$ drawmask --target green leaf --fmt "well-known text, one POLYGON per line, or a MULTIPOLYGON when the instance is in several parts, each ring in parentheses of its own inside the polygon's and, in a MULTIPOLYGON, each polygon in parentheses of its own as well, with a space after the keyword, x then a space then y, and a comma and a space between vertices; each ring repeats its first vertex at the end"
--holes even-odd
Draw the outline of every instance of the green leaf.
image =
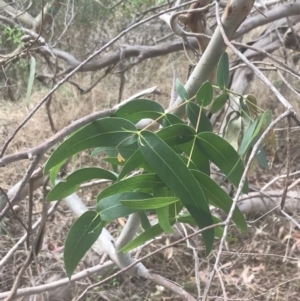
POLYGON ((122 170, 119 175, 118 180, 119 181, 127 175, 132 171, 141 166, 145 161, 145 160, 139 149, 137 149, 128 160, 126 160, 122 170))
POLYGON ((270 168, 266 155, 266 153, 263 147, 261 147, 256 155, 256 159, 257 158, 259 163, 262 167, 266 169, 270 169, 270 168))
MULTIPOLYGON (((180 215, 180 216, 177 221, 181 223, 185 223, 190 225, 192 226, 196 226, 196 224, 194 220, 190 214, 188 213, 187 213, 180 215)), ((215 230, 215 237, 220 238, 223 236, 223 231, 222 227, 216 227, 215 230)), ((216 224, 222 222, 222 221, 214 216, 212 216, 215 225, 216 224)), ((230 236, 229 234, 227 240, 231 237, 230 236)))
POLYGON ((213 88, 210 82, 206 81, 206 82, 202 84, 202 85, 199 89, 196 94, 196 101, 197 101, 199 105, 204 107, 210 105, 211 101, 212 103, 213 95, 213 88))
MULTIPOLYGON (((164 231, 159 224, 157 224, 146 230, 141 234, 134 239, 120 250, 122 252, 126 253, 142 245, 146 242, 150 240, 163 233, 164 231)), ((170 221, 171 226, 172 225, 175 223, 175 219, 174 219, 170 221)))
POLYGON ((30 68, 30 72, 28 82, 26 96, 26 101, 27 105, 29 104, 30 100, 30 98, 34 81, 36 68, 36 61, 34 57, 32 55, 31 57, 30 68))
POLYGON ((184 121, 177 116, 172 114, 167 114, 163 117, 162 122, 163 127, 166 127, 171 125, 180 124, 185 124, 184 121))
POLYGON ((113 117, 120 117, 130 121, 133 123, 137 123, 139 121, 144 118, 156 119, 160 117, 164 112, 164 108, 158 103, 154 101, 147 99, 135 99, 125 104, 116 111, 112 116, 113 117))
POLYGON ((165 207, 158 208, 156 211, 157 213, 159 224, 163 230, 167 233, 175 233, 175 232, 172 227, 170 223, 169 216, 169 206, 165 206, 165 207))
MULTIPOLYGON (((156 172, 159 177, 180 199, 187 209, 195 219, 199 227, 203 228, 212 224, 212 217, 205 197, 200 186, 185 164, 171 148, 162 140, 158 136, 151 132, 143 131, 138 142, 140 150, 152 169, 156 172)), ((211 250, 214 239, 214 231, 210 229, 202 233, 206 247, 207 255, 211 250)))
POLYGON ((121 142, 128 141, 128 144, 133 143, 129 138, 133 136, 130 132, 136 131, 135 125, 126 120, 118 118, 104 118, 93 122, 85 126, 67 139, 53 152, 46 164, 44 171, 45 174, 54 166, 66 159, 83 150, 91 148, 107 146, 107 147, 118 146, 121 142))
MULTIPOLYGON (((199 148, 207 158, 220 168, 220 169, 235 186, 238 187, 240 181, 244 170, 243 162, 239 155, 229 143, 214 133, 205 132, 198 134, 198 142, 199 148)), ((248 183, 246 180, 243 190, 244 194, 248 192, 248 183)))
POLYGON ((184 152, 186 156, 191 158, 192 161, 197 168, 196 169, 205 173, 210 176, 210 165, 209 161, 205 155, 201 152, 198 146, 198 139, 197 139, 195 144, 191 141, 183 145, 178 146, 179 149, 184 152))
POLYGON ((185 101, 189 99, 189 96, 185 88, 182 84, 178 78, 177 77, 175 84, 176 90, 178 94, 183 101, 185 101))
POLYGON ((245 154, 249 148, 255 144, 261 135, 260 133, 264 131, 264 129, 268 127, 272 120, 272 112, 268 110, 269 111, 265 111, 263 115, 259 118, 254 121, 249 127, 246 132, 240 149, 239 154, 245 154))
POLYGON ((229 68, 229 63, 228 54, 225 52, 224 52, 221 57, 218 64, 217 71, 217 83, 221 90, 224 90, 229 84, 230 77, 229 68))
POLYGON ((243 137, 239 151, 239 154, 242 156, 246 153, 251 145, 253 139, 253 135, 256 127, 257 127, 259 120, 257 117, 250 125, 245 132, 244 137, 243 137))
POLYGON ((134 209, 143 210, 148 210, 162 208, 179 201, 180 200, 176 197, 152 197, 154 198, 140 199, 132 200, 130 199, 126 200, 122 200, 121 203, 122 204, 126 206, 134 209))
POLYGON ((137 192, 123 192, 125 193, 115 194, 115 195, 104 198, 99 201, 96 206, 96 212, 100 212, 100 216, 102 220, 109 221, 122 217, 127 216, 133 213, 138 211, 138 209, 129 208, 129 207, 122 205, 121 201, 139 199, 151 198, 151 195, 145 193, 137 192))
POLYGON ((91 167, 93 168, 83 168, 74 172, 66 178, 66 180, 59 183, 48 193, 47 198, 47 202, 61 199, 68 196, 77 191, 80 185, 84 182, 89 181, 95 179, 105 179, 109 180, 116 181, 117 177, 115 173, 109 171, 101 168, 91 167))
POLYGON ((237 152, 240 144, 242 132, 242 117, 239 115, 237 115, 229 121, 226 128, 226 132, 224 138, 225 140, 229 142, 237 152))
POLYGON ((55 186, 55 181, 57 177, 57 175, 59 172, 61 168, 65 163, 67 160, 68 159, 64 160, 52 168, 51 167, 50 174, 50 181, 53 186, 55 186))
POLYGON ((142 174, 135 176, 124 179, 113 184, 101 191, 97 198, 97 202, 104 198, 115 194, 145 188, 152 188, 156 186, 157 185, 162 184, 162 182, 158 176, 154 174, 142 174))
POLYGON ((70 280, 75 269, 80 261, 95 242, 98 238, 105 224, 100 218, 96 211, 87 211, 80 216, 75 222, 72 226, 67 236, 64 248, 64 261, 66 269, 67 274, 70 280))
POLYGON ((111 164, 115 166, 124 166, 125 164, 125 162, 120 162, 118 158, 116 157, 105 157, 107 158, 103 158, 102 160, 111 164))
MULTIPOLYGON (((228 214, 232 206, 233 202, 229 195, 217 184, 213 181, 210 177, 203 173, 195 170, 191 170, 193 174, 198 181, 205 195, 214 206, 219 208, 223 210, 224 212, 228 214)), ((233 221, 243 232, 247 230, 247 224, 244 216, 236 206, 232 218, 233 221)))
POLYGON ((193 139, 196 134, 194 130, 194 129, 187 125, 183 124, 176 124, 164 128, 160 130, 160 131, 156 133, 162 140, 170 146, 173 146, 182 144, 187 142, 193 139))
POLYGON ((147 230, 147 229, 151 228, 151 225, 147 216, 144 212, 138 212, 141 222, 141 227, 142 225, 143 230, 147 230))
POLYGON ((195 129, 197 128, 197 133, 208 131, 213 131, 212 125, 209 119, 206 115, 204 110, 201 110, 201 114, 199 122, 198 122, 200 111, 200 107, 195 104, 196 103, 188 102, 186 106, 186 112, 188 117, 192 124, 195 129))
POLYGON ((214 101, 211 107, 211 110, 210 110, 212 114, 213 114, 221 110, 225 106, 228 96, 227 92, 224 92, 224 93, 218 96, 214 101))

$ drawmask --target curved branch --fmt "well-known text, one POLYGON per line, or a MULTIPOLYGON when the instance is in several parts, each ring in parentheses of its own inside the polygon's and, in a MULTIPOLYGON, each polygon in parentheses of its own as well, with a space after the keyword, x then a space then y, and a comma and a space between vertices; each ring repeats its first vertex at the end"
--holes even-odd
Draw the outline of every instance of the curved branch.
MULTIPOLYGON (((222 54, 226 48, 226 46, 219 28, 218 27, 215 31, 213 36, 199 62, 193 71, 186 84, 185 88, 188 93, 190 97, 194 96, 202 84, 208 79, 215 69, 220 58, 222 54)), ((228 1, 228 2, 224 12, 222 16, 222 23, 228 37, 232 38, 237 29, 240 25, 245 19, 251 10, 254 4, 254 0, 246 0, 240 1, 236 0, 228 1)), ((181 106, 180 108, 176 109, 175 114, 180 116, 184 115, 185 108, 181 106)), ((183 101, 179 96, 174 103, 172 109, 178 107, 183 101)))
POLYGON ((300 4, 299 2, 297 3, 290 3, 278 6, 277 6, 271 10, 264 13, 264 15, 260 14, 257 15, 246 20, 237 32, 234 34, 233 39, 235 39, 256 28, 263 25, 268 24, 277 20, 280 19, 291 16, 295 16, 300 14, 300 4))
MULTIPOLYGON (((16 297, 23 296, 28 296, 42 293, 56 289, 59 287, 66 286, 70 283, 77 281, 81 279, 89 276, 95 273, 97 273, 104 274, 114 266, 114 263, 111 261, 107 261, 106 263, 100 264, 88 269, 82 271, 72 276, 71 280, 68 278, 64 278, 57 281, 53 281, 49 283, 33 287, 26 288, 22 288, 18 289, 16 293, 16 297)), ((9 295, 9 291, 5 292, 1 292, 0 295, 0 299, 4 299, 5 298, 9 295)))

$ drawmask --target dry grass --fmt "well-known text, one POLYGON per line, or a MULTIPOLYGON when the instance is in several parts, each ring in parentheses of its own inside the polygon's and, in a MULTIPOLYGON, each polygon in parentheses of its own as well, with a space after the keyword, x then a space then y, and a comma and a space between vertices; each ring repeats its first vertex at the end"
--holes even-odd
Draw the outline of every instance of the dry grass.
MULTIPOLYGON (((228 300, 300 300, 299 261, 296 245, 298 234, 293 230, 293 226, 284 219, 274 215, 270 215, 252 224, 247 233, 242 235, 232 228, 232 234, 238 241, 228 242, 221 258, 221 275, 225 286, 228 300), (295 251, 290 250, 294 246, 295 251)), ((88 95, 81 96, 74 86, 66 84, 55 93, 52 103, 51 110, 56 128, 60 129, 74 120, 93 112, 113 106, 118 98, 119 78, 114 75, 106 78, 88 95)), ((61 248, 74 218, 67 208, 60 204, 58 210, 50 217, 47 232, 41 254, 38 259, 38 265, 34 264, 28 269, 22 282, 22 286, 32 286, 56 280, 65 277, 61 248)), ((164 58, 148 61, 132 69, 127 75, 123 100, 141 90, 157 85, 162 94, 152 98, 167 106, 171 89, 172 69, 179 69, 180 78, 184 81, 186 77, 187 62, 182 55, 175 54, 164 58)), ((85 300, 182 300, 160 287, 142 279, 132 278, 122 275, 102 286, 95 288, 86 295, 85 300)), ((195 277, 193 251, 185 244, 181 244, 155 256, 143 263, 151 270, 180 284, 190 293, 197 295, 195 277)), ((45 109, 43 107, 19 133, 6 153, 14 153, 23 149, 33 147, 52 135, 45 109)), ((16 126, 28 112, 24 100, 17 103, 1 102, 0 107, 0 123, 1 139, 5 140, 16 126)), ((25 247, 18 251, 0 273, 0 292, 9 290, 17 273, 25 258, 25 247)), ((5 230, 0 229, 1 243, 2 247, 0 257, 4 256, 24 231, 14 218, 4 221, 5 230)), ((90 284, 100 280, 97 275, 82 280, 67 288, 60 289, 49 294, 48 300, 73 300, 90 284)), ((28 163, 21 161, 1 169, 0 178, 1 187, 8 189, 22 177, 28 163)), ((203 290, 207 276, 214 264, 216 252, 205 258, 201 238, 197 237, 194 241, 200 261, 199 266, 199 276, 201 280, 201 289, 203 290)), ((284 159, 279 155, 274 164, 274 170, 268 174, 260 169, 254 178, 262 185, 276 174, 284 172, 284 159)), ((269 99, 259 81, 254 81, 253 86, 260 105, 266 108, 271 107, 275 101, 269 99)), ((100 188, 94 187, 80 192, 87 206, 95 206, 94 199, 100 188)), ((90 251, 80 264, 78 270, 89 267, 99 262, 101 256, 90 251)), ((100 165, 98 159, 91 159, 87 151, 77 157, 76 166, 100 165)), ((225 300, 219 281, 216 277, 212 287, 210 300, 225 300)), ((174 237, 165 236, 143 250, 141 256, 175 239, 174 237)), ((30 106, 34 106, 47 91, 42 89, 33 93, 30 106)), ((73 80, 88 87, 90 83, 88 76, 79 75, 74 76, 73 80)), ((41 192, 37 191, 34 196, 35 204, 34 212, 40 212, 41 192)), ((18 213, 20 218, 26 220, 27 199, 22 202, 23 209, 18 213)), ((113 234, 117 234, 121 226, 116 221, 109 226, 113 234)), ((293 146, 294 169, 298 167, 297 161, 298 155, 297 146, 293 146)), ((47 300, 47 295, 39 295, 36 300, 47 300)), ((218 248, 217 240, 214 250, 218 248)), ((299 139, 294 134, 293 139, 299 139)))

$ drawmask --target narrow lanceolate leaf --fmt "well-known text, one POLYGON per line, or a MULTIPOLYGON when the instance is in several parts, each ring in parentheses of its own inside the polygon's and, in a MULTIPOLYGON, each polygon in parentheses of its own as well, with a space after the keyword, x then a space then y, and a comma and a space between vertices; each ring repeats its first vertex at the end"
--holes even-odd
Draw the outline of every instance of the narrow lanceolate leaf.
POLYGON ((187 142, 191 140, 195 137, 196 133, 195 133, 194 129, 187 125, 183 124, 176 124, 164 128, 160 130, 157 134, 162 140, 170 146, 173 146, 182 144, 187 142))
POLYGON ((58 164, 51 169, 50 172, 50 181, 53 186, 55 185, 55 181, 60 170, 63 165, 65 164, 66 160, 64 160, 58 164))
POLYGON ((201 87, 199 89, 196 94, 196 101, 197 101, 199 105, 204 107, 210 105, 211 101, 212 103, 213 95, 213 88, 210 82, 206 81, 208 82, 203 83, 201 87))
POLYGON ((126 192, 145 188, 152 188, 156 186, 157 185, 161 185, 162 183, 161 179, 156 175, 154 174, 142 174, 140 175, 134 176, 120 181, 113 184, 101 191, 97 198, 97 202, 104 198, 118 193, 126 192))
POLYGON ((95 242, 99 236, 105 224, 100 218, 97 212, 93 211, 87 211, 78 218, 72 226, 70 230, 66 239, 64 250, 64 261, 66 269, 67 274, 70 279, 75 269, 80 261, 95 242))
MULTIPOLYGON (((126 253, 142 245, 148 241, 163 233, 164 231, 160 225, 158 224, 157 224, 149 228, 142 233, 129 243, 120 250, 121 251, 126 253)), ((171 219, 173 220, 170 220, 170 225, 174 225, 175 221, 175 219, 171 219)))
POLYGON ((177 116, 172 114, 167 114, 163 117, 162 122, 163 127, 166 127, 171 125, 180 124, 185 124, 184 121, 177 116))
POLYGON ((178 78, 177 78, 175 83, 176 89, 177 92, 180 97, 183 101, 185 101, 189 99, 189 96, 185 88, 182 84, 178 78))
POLYGON ((91 148, 107 146, 105 147, 116 147, 121 143, 125 144, 124 141, 128 141, 128 144, 133 142, 129 139, 133 136, 130 132, 136 131, 134 124, 126 120, 119 118, 104 118, 93 122, 85 126, 67 139, 54 151, 49 159, 46 164, 44 171, 45 174, 54 166, 58 164, 62 161, 83 150, 91 148))
MULTIPOLYGON (((195 178, 185 164, 173 150, 162 140, 158 136, 151 132, 143 131, 138 141, 140 150, 150 166, 157 174, 162 181, 177 195, 196 221, 199 227, 203 228, 212 224, 213 223, 210 211, 206 199, 200 186, 195 178)), ((207 255, 211 250, 214 239, 214 230, 210 229, 202 233, 206 247, 207 255)))
POLYGON ((96 208, 96 212, 100 212, 100 216, 102 220, 109 221, 122 217, 127 216, 133 213, 138 211, 138 209, 128 208, 130 207, 125 206, 121 203, 122 201, 140 199, 144 199, 149 198, 152 196, 149 194, 138 192, 123 192, 125 193, 121 193, 110 196, 100 200, 101 201, 97 203, 96 208))
POLYGON ((30 98, 34 81, 36 68, 36 61, 34 57, 32 55, 31 57, 30 68, 30 72, 28 82, 26 96, 26 103, 29 104, 30 100, 30 98))
MULTIPOLYGON (((233 184, 238 187, 240 181, 244 170, 243 162, 238 154, 234 149, 228 142, 217 135, 213 133, 206 132, 198 134, 197 144, 199 148, 207 158, 220 168, 220 169, 233 184)), ((248 192, 248 183, 246 180, 243 190, 244 194, 248 192)))
MULTIPOLYGON (((229 195, 217 184, 213 181, 210 177, 203 173, 195 170, 191 170, 193 174, 198 181, 205 195, 210 202, 215 206, 221 209, 228 214, 232 206, 233 202, 229 195)), ((247 224, 244 216, 238 208, 236 207, 233 214, 232 219, 235 224, 239 227, 241 231, 247 231, 247 224)))
POLYGON ((175 232, 170 223, 169 216, 169 206, 164 206, 166 207, 162 207, 156 210, 158 218, 159 224, 164 231, 164 232, 169 233, 175 233, 175 232))
POLYGON ((210 175, 210 163, 208 159, 200 150, 197 143, 198 139, 197 140, 195 144, 193 141, 191 141, 185 144, 178 146, 179 149, 184 152, 187 157, 192 161, 199 171, 206 173, 208 175, 210 175))
POLYGON ((105 179, 113 181, 116 181, 117 175, 114 173, 104 169, 100 168, 92 167, 94 168, 83 168, 74 172, 66 178, 66 180, 58 183, 49 193, 47 196, 47 202, 61 199, 66 197, 77 191, 80 185, 85 182, 95 179, 105 179))
POLYGON ((145 160, 139 149, 137 149, 132 155, 132 156, 127 159, 129 160, 126 160, 122 170, 119 175, 118 180, 120 180, 130 173, 132 171, 141 166, 145 161, 145 160))
POLYGON ((146 99, 136 99, 127 103, 118 109, 112 116, 113 117, 120 117, 130 121, 134 123, 136 123, 142 119, 145 118, 150 118, 155 120, 163 114, 164 114, 164 110, 162 106, 158 103, 152 100, 146 99))
POLYGON ((222 110, 226 103, 228 96, 227 92, 224 92, 215 99, 211 107, 211 113, 215 113, 221 110, 222 110))
POLYGON ((200 113, 200 107, 194 103, 190 102, 188 102, 186 106, 186 111, 187 115, 193 126, 197 131, 197 133, 202 132, 208 131, 212 131, 213 130, 212 125, 209 119, 203 110, 202 109, 200 113), (199 116, 201 112, 201 116, 199 118, 199 116))
POLYGON ((151 228, 151 225, 147 216, 145 213, 146 212, 140 212, 142 211, 138 212, 139 218, 140 216, 141 225, 143 229, 143 230, 147 230, 147 229, 151 228))
POLYGON ((125 200, 122 200, 121 203, 126 206, 135 209, 144 210, 148 210, 162 208, 179 201, 180 200, 176 197, 155 197, 151 198, 130 200, 132 199, 125 200))
POLYGON ((228 54, 225 52, 224 52, 221 57, 218 64, 217 71, 217 82, 219 87, 223 90, 228 86, 230 77, 229 68, 229 63, 228 54))
POLYGON ((243 137, 239 151, 239 154, 242 156, 246 153, 251 145, 251 144, 253 140, 253 135, 256 128, 258 124, 259 120, 257 117, 250 125, 245 132, 244 136, 243 137))

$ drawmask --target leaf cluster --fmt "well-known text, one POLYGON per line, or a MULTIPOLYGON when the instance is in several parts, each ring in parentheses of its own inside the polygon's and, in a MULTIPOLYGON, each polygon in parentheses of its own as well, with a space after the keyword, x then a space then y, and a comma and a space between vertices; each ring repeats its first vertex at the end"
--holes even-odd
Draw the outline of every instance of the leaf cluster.
MULTIPOLYGON (((166 112, 160 104, 148 99, 136 99, 120 107, 112 116, 94 121, 74 133, 54 150, 45 167, 45 173, 49 172, 53 184, 61 166, 70 157, 87 149, 94 149, 93 156, 106 153, 105 161, 112 164, 113 172, 96 166, 78 170, 69 175, 65 180, 55 185, 47 197, 48 201, 61 199, 77 191, 81 183, 95 179, 106 179, 111 181, 111 185, 99 192, 95 210, 87 212, 77 219, 70 230, 65 244, 64 259, 68 276, 71 276, 80 260, 96 240, 105 226, 111 221, 135 213, 139 214, 144 231, 120 250, 126 253, 164 232, 173 233, 172 226, 177 222, 195 225, 202 229, 220 222, 218 218, 212 215, 210 205, 218 208, 228 214, 233 204, 233 200, 210 176, 210 162, 214 163, 235 187, 239 185, 242 177, 247 153, 256 140, 267 117, 258 117, 252 122, 249 118, 247 128, 239 150, 235 148, 225 139, 214 133, 209 117, 209 113, 221 110, 225 104, 229 93, 228 89, 229 73, 228 57, 225 53, 219 62, 218 71, 218 91, 222 91, 214 100, 215 88, 209 82, 205 82, 200 88, 194 98, 190 98, 183 85, 177 80, 176 84, 177 92, 183 100, 188 120, 183 120, 172 114, 166 112), (152 132, 146 129, 136 130, 135 123, 148 117, 161 125, 158 131, 152 132), (147 216, 152 213, 157 214, 158 224, 151 225, 147 216)), ((212 250, 214 239, 222 235, 222 227, 205 229, 202 234, 207 254, 212 250)), ((246 231, 247 224, 241 211, 236 206, 232 219, 241 231, 246 231)), ((244 193, 248 193, 248 184, 246 180, 243 189, 244 193)))

